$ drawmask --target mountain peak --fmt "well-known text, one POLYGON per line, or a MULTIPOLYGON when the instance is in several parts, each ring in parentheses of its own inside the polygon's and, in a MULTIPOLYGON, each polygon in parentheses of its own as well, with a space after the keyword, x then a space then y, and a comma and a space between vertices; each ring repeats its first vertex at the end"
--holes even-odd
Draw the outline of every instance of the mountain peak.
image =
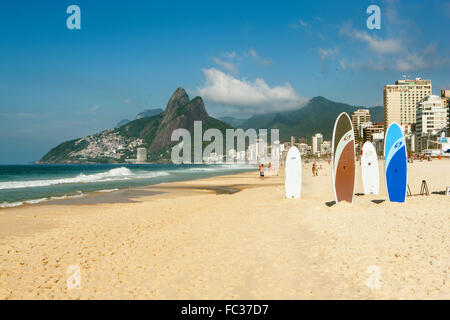
POLYGON ((310 101, 311 102, 326 102, 331 101, 322 96, 315 96, 317 97, 313 97, 310 101))
POLYGON ((180 87, 176 89, 176 90, 173 94, 169 100, 165 111, 164 112, 164 116, 163 123, 165 123, 176 116, 178 110, 182 108, 184 106, 190 102, 189 97, 186 92, 182 87, 180 87))
POLYGON ((168 102, 167 107, 168 108, 173 105, 182 106, 189 102, 189 97, 186 92, 182 87, 178 87, 174 93, 172 95, 168 102))

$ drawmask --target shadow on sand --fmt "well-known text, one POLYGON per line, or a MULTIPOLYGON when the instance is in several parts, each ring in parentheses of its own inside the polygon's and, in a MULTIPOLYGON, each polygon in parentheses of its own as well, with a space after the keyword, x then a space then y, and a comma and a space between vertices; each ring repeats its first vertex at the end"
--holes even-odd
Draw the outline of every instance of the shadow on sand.
POLYGON ((326 202, 325 205, 329 207, 331 207, 336 204, 336 201, 328 201, 330 202, 326 202))
POLYGON ((373 203, 378 204, 382 203, 386 201, 385 199, 380 199, 378 200, 377 198, 376 200, 372 200, 373 203))

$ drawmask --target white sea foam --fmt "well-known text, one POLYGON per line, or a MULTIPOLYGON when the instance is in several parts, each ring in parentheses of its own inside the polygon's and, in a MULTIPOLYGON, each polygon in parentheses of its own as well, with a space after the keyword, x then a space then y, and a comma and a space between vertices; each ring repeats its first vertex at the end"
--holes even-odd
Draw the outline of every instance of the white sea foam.
POLYGON ((4 202, 0 204, 0 208, 6 208, 15 207, 23 205, 23 202, 14 202, 12 203, 4 202))
POLYGON ((36 204, 48 201, 55 200, 60 200, 69 199, 80 198, 85 196, 85 194, 81 193, 77 193, 79 194, 72 195, 54 196, 50 197, 46 197, 37 199, 33 199, 15 202, 4 202, 0 204, 0 208, 6 208, 17 207, 26 204, 36 204))
POLYGON ((120 190, 117 188, 113 188, 115 189, 110 189, 98 190, 98 192, 103 193, 108 193, 120 190))
POLYGON ((165 171, 134 173, 126 167, 121 167, 119 168, 115 168, 108 171, 89 175, 81 174, 75 177, 71 178, 52 179, 42 180, 9 181, 3 182, 0 183, 0 189, 14 189, 21 188, 40 187, 63 184, 89 183, 111 181, 117 181, 134 179, 151 178, 169 175, 169 173, 165 171))
POLYGON ((47 201, 50 199, 48 198, 44 197, 46 198, 35 199, 31 199, 31 200, 24 201, 24 203, 29 204, 36 204, 42 202, 47 201))

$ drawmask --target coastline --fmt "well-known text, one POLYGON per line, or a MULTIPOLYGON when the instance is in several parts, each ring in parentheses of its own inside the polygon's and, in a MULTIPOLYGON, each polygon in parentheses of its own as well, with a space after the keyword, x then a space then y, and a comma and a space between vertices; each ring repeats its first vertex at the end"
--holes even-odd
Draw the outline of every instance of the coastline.
MULTIPOLYGON (((36 197, 18 198, 12 201, 0 201, 0 211, 7 209, 31 205, 39 205, 73 203, 95 203, 97 198, 99 203, 103 201, 112 202, 126 202, 128 198, 135 196, 147 187, 164 183, 195 180, 218 176, 234 174, 242 172, 248 172, 256 169, 247 164, 243 167, 229 165, 225 163, 208 167, 195 167, 197 166, 187 167, 179 166, 153 168, 146 164, 142 166, 134 164, 129 166, 101 164, 100 171, 85 173, 74 172, 71 176, 59 178, 48 178, 45 180, 3 181, 4 185, 10 183, 12 186, 0 186, 0 189, 13 190, 18 187, 12 184, 21 184, 20 188, 33 191, 34 189, 28 187, 38 187, 48 185, 52 185, 56 187, 62 187, 72 185, 72 191, 52 191, 36 197), (112 181, 112 185, 108 186, 100 185, 104 177, 112 181), (106 194, 113 193, 115 196, 111 197, 106 194), (135 172, 129 170, 139 170, 135 172), (88 180, 92 178, 97 180, 88 180), (192 170, 193 174, 189 174, 192 170)), ((72 166, 65 164, 55 164, 58 166, 72 166)), ((92 166, 91 169, 99 168, 96 166, 92 166)), ((13 166, 24 166, 22 165, 10 165, 13 166)))
MULTIPOLYGON (((134 202, 27 206, 0 211, 0 299, 290 299, 450 299, 450 235, 449 198, 439 194, 409 197, 404 205, 386 202, 383 180, 381 195, 356 196, 353 204, 333 204, 330 169, 327 162, 320 162, 319 177, 311 177, 311 163, 303 165, 303 190, 301 199, 284 199, 284 175, 259 180, 256 172, 245 173, 154 185, 146 189, 160 193, 129 198, 134 202), (78 265, 81 271, 81 290, 69 290, 66 285, 69 265, 78 265), (381 288, 370 289, 366 283, 372 274, 368 271, 372 265, 381 269, 381 288), (218 189, 240 189, 238 193, 216 193, 218 189)), ((410 185, 414 194, 418 192, 422 178, 426 176, 430 192, 442 191, 450 180, 447 160, 436 160, 431 163, 419 162, 408 164, 410 185)), ((361 190, 359 166, 357 166, 356 194, 361 190)))

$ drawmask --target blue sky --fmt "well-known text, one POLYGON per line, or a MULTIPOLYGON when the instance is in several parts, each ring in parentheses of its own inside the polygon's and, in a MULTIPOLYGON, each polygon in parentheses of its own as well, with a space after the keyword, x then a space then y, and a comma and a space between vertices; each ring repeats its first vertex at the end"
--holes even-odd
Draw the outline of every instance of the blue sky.
POLYGON ((184 1, 92 1, 17 1, 0 3, 0 163, 22 163, 37 160, 51 148, 63 141, 94 133, 113 126, 122 118, 130 118, 147 108, 164 108, 173 91, 180 85, 192 96, 201 95, 204 99, 209 113, 214 116, 232 115, 236 117, 247 117, 255 113, 301 107, 309 98, 320 95, 332 100, 365 106, 382 105, 382 87, 406 75, 431 79, 436 95, 441 88, 450 88, 450 44, 448 40, 450 1, 184 1), (68 30, 66 26, 66 7, 76 3, 81 9, 81 30, 68 30), (371 3, 381 7, 381 30, 368 30, 366 9, 371 3))

